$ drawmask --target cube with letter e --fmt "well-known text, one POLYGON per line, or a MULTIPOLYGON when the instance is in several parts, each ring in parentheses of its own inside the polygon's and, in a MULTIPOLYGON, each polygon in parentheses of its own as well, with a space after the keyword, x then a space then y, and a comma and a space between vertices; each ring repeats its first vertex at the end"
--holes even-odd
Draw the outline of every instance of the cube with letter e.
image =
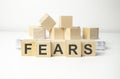
POLYGON ((36 56, 39 57, 51 57, 51 44, 49 40, 39 40, 37 43, 37 51, 36 56))

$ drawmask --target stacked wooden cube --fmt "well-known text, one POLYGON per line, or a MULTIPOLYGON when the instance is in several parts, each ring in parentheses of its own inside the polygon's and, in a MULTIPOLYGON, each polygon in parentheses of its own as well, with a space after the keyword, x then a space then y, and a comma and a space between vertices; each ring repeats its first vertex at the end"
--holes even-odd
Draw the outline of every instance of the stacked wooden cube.
MULTIPOLYGON (((81 38, 81 28, 78 26, 73 26, 73 20, 72 16, 60 16, 59 19, 59 23, 60 21, 59 27, 54 27, 56 23, 53 19, 52 17, 51 17, 47 14, 46 14, 41 18, 40 22, 41 26, 31 26, 29 29, 29 33, 33 38, 33 40, 23 40, 21 44, 22 56, 41 56, 45 57, 58 56, 69 56, 80 57, 81 55, 84 56, 95 56, 96 54, 95 49, 96 51, 96 43, 95 41, 87 40, 83 41, 85 40, 80 40, 81 38), (46 40, 46 30, 50 31, 49 32, 49 39, 51 40, 46 40), (44 51, 45 49, 46 53, 41 53, 42 49, 44 51), (46 48, 46 49, 44 48, 45 46, 46 48), (59 50, 56 49, 59 48, 59 50)), ((99 37, 99 28, 95 28, 85 27, 83 29, 83 39, 98 39, 99 37)))
POLYGON ((45 14, 40 21, 41 25, 42 26, 31 26, 29 29, 29 33, 31 37, 32 35, 33 39, 45 39, 46 37, 46 30, 51 31, 51 30, 54 26, 56 24, 54 20, 47 14, 45 14))
MULTIPOLYGON (((29 30, 30 33, 29 33, 31 37, 32 35, 33 39, 46 39, 46 30, 50 31, 49 32, 49 36, 50 38, 48 39, 55 40, 77 40, 81 39, 81 28, 78 26, 73 26, 73 20, 72 16, 61 16, 59 17, 59 21, 60 23, 58 28, 56 27, 54 27, 56 23, 55 22, 52 18, 53 17, 51 17, 47 14, 45 14, 40 21, 41 25, 42 26, 35 27, 37 26, 31 26, 29 30)), ((95 28, 85 27, 83 29, 83 39, 98 39, 99 37, 99 28, 95 28)))
POLYGON ((83 28, 83 38, 86 39, 98 39, 99 37, 99 28, 92 28, 87 27, 83 28))

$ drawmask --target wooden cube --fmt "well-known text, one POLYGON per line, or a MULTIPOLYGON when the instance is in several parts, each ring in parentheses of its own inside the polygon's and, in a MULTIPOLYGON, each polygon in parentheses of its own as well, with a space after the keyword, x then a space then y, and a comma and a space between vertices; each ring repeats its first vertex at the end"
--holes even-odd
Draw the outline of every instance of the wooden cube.
POLYGON ((48 40, 38 40, 37 47, 37 51, 36 56, 39 57, 51 57, 51 42, 48 40))
POLYGON ((65 31, 65 40, 80 40, 81 36, 80 29, 80 27, 74 27, 70 28, 66 28, 65 31))
POLYGON ((60 16, 59 20, 60 22, 60 27, 63 28, 71 28, 72 26, 72 16, 60 16))
POLYGON ((21 53, 22 51, 21 55, 24 56, 35 56, 37 49, 37 45, 36 47, 37 43, 36 40, 22 40, 21 43, 21 53))
POLYGON ((66 44, 66 53, 65 53, 67 57, 80 57, 81 55, 81 41, 67 41, 66 44))
POLYGON ((96 54, 96 43, 97 42, 93 41, 87 40, 89 41, 82 41, 82 56, 95 56, 96 54))
POLYGON ((52 28, 52 30, 50 32, 50 38, 53 40, 59 40, 64 39, 64 29, 60 28, 52 28))
POLYGON ((40 22, 43 27, 49 31, 53 28, 56 23, 55 22, 52 18, 53 17, 51 17, 47 14, 46 14, 41 18, 40 22))
POLYGON ((33 39, 45 39, 46 37, 46 32, 45 28, 41 27, 37 27, 33 28, 33 39))
POLYGON ((92 28, 87 27, 83 28, 83 38, 86 39, 98 39, 99 37, 99 28, 92 28))
POLYGON ((55 40, 51 42, 52 46, 52 56, 64 56, 66 51, 65 42, 64 40, 55 40))

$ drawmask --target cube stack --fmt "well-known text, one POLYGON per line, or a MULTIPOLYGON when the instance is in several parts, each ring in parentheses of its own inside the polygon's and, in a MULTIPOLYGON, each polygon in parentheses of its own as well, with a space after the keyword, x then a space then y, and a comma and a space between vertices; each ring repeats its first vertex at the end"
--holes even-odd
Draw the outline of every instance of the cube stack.
POLYGON ((80 26, 74 26, 73 23, 73 17, 71 16, 60 16, 59 19, 59 26, 57 27, 55 27, 56 23, 54 19, 50 16, 47 14, 46 14, 41 18, 40 22, 40 26, 30 26, 29 29, 29 35, 34 39, 32 40, 22 40, 21 44, 22 56, 32 56, 43 57, 60 56, 74 57, 87 56, 95 56, 96 54, 96 44, 95 40, 90 40, 93 39, 98 39, 99 37, 99 28, 95 28, 85 27, 83 29, 83 35, 81 38, 81 30, 80 26), (50 32, 49 33, 49 39, 51 40, 46 39, 46 31, 50 32), (83 36, 83 39, 88 39, 86 40, 81 40, 82 38, 83 36))
MULTIPOLYGON (((60 16, 59 19, 59 27, 54 27, 56 23, 52 17, 47 14, 46 14, 41 18, 40 22, 41 26, 36 26, 38 27, 34 26, 31 26, 29 30, 29 33, 31 37, 32 35, 33 39, 46 39, 46 30, 50 31, 49 32, 49 39, 54 40, 80 40, 81 38, 81 30, 80 26, 73 26, 73 17, 71 16, 60 16)), ((83 29, 83 39, 98 39, 99 37, 99 28, 95 28, 85 27, 83 29)))

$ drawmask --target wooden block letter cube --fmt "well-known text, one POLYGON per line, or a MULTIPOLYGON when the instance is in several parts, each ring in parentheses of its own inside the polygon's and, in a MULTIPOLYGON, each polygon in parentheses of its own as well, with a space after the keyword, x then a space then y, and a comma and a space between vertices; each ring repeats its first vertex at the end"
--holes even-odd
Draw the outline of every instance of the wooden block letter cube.
POLYGON ((51 44, 49 40, 38 40, 37 47, 37 51, 36 56, 39 57, 51 57, 51 44))
POLYGON ((65 41, 63 40, 56 40, 52 41, 52 56, 64 56, 66 51, 65 45, 65 41))
POLYGON ((81 38, 80 27, 73 27, 71 28, 66 28, 65 31, 65 40, 79 40, 81 38))
POLYGON ((96 54, 96 42, 95 41, 91 41, 87 40, 89 41, 82 41, 82 56, 95 56, 96 54))
POLYGON ((72 27, 72 16, 60 16, 60 20, 59 18, 60 22, 60 27, 63 28, 68 28, 72 27))
POLYGON ((37 46, 36 48, 37 42, 34 40, 22 40, 21 44, 21 48, 22 56, 35 56, 37 49, 36 50, 37 46))
POLYGON ((52 18, 53 17, 51 17, 47 14, 45 14, 40 21, 41 25, 46 29, 49 31, 51 30, 56 23, 55 22, 52 18))
POLYGON ((87 27, 83 28, 83 38, 86 39, 98 39, 99 37, 99 28, 92 28, 87 27))
POLYGON ((52 30, 50 32, 50 38, 53 40, 59 40, 64 39, 64 29, 60 28, 52 28, 52 30))
POLYGON ((80 57, 81 55, 81 42, 79 41, 67 41, 66 44, 66 53, 65 53, 67 57, 80 57))

